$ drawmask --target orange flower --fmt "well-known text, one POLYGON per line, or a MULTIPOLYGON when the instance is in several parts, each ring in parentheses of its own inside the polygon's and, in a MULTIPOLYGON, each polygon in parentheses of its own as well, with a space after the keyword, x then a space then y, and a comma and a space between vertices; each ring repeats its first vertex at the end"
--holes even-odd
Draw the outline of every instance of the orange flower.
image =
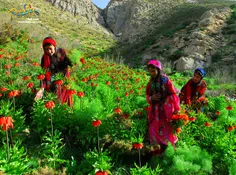
POLYGON ((216 111, 215 113, 216 115, 220 115, 220 111, 216 111))
POLYGON ((204 97, 199 97, 201 98, 197 99, 197 102, 200 103, 208 103, 208 99, 204 97))
POLYGON ((85 59, 84 58, 80 58, 80 62, 83 64, 85 64, 85 59))
POLYGON ((70 89, 69 91, 68 89, 68 94, 71 95, 72 95, 76 94, 76 90, 70 89))
POLYGON ((178 114, 176 115, 172 115, 171 119, 174 120, 179 120, 183 119, 184 121, 188 121, 189 119, 187 115, 185 114, 178 114))
POLYGON ((132 88, 130 91, 130 94, 133 94, 134 92, 134 90, 132 88))
POLYGON ((78 97, 83 98, 84 96, 84 92, 78 92, 77 95, 78 97))
POLYGON ((0 117, 0 126, 2 126, 2 130, 5 131, 9 129, 10 128, 14 129, 13 122, 12 118, 9 116, 7 117, 0 117))
POLYGON ((191 117, 190 116, 189 121, 195 121, 197 119, 195 117, 191 117))
POLYGON ((26 80, 30 80, 32 78, 29 76, 25 76, 21 79, 26 80))
POLYGON ((225 108, 229 111, 231 111, 233 109, 232 106, 228 106, 225 108))
POLYGON ((95 175, 108 175, 108 172, 106 171, 97 171, 95 175))
POLYGON ((57 85, 62 85, 63 83, 63 81, 61 80, 57 80, 53 83, 57 85))
POLYGON ((8 89, 4 87, 0 88, 0 89, 2 92, 6 92, 8 89))
POLYGON ((122 112, 123 111, 119 108, 115 108, 114 111, 116 114, 121 114, 122 112))
POLYGON ((84 78, 83 77, 82 82, 86 83, 88 80, 88 78, 84 78))
POLYGON ((31 82, 30 82, 27 84, 27 88, 31 88, 35 85, 31 82))
POLYGON ((234 126, 230 126, 226 129, 229 131, 230 131, 234 130, 234 126))
POLYGON ((123 118, 128 119, 129 118, 129 114, 125 113, 123 113, 122 116, 123 118))
POLYGON ((39 80, 43 80, 45 77, 45 75, 43 74, 39 74, 41 75, 38 75, 37 79, 39 80))
POLYGON ((203 124, 207 127, 210 127, 212 125, 208 122, 206 122, 203 124))
POLYGON ((31 63, 34 65, 32 66, 38 67, 36 66, 40 66, 40 64, 36 62, 31 63))
POLYGON ((6 69, 10 69, 12 66, 12 64, 8 64, 3 67, 6 69))
POLYGON ((10 98, 18 96, 20 96, 21 92, 20 94, 20 90, 13 90, 8 93, 8 97, 10 98))
POLYGON ((143 143, 133 143, 133 148, 136 149, 142 149, 143 147, 143 143))
POLYGON ((14 63, 16 64, 13 66, 18 67, 20 66, 20 63, 16 62, 18 63, 14 63))
POLYGON ((106 85, 110 85, 111 84, 108 80, 106 83, 106 85))
POLYGON ((102 123, 101 120, 94 120, 96 121, 92 121, 92 125, 95 127, 99 127, 102 123))
POLYGON ((47 109, 51 109, 55 107, 55 105, 54 101, 48 101, 45 105, 45 106, 47 109))
POLYGON ((177 129, 176 127, 176 132, 177 134, 181 133, 182 130, 179 126, 177 129))

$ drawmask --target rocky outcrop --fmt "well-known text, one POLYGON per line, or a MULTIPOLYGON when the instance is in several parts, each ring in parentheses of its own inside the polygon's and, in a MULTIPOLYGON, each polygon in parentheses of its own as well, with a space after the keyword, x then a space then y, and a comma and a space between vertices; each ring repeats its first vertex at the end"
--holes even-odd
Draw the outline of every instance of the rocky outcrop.
POLYGON ((131 43, 138 41, 142 38, 149 35, 154 32, 156 27, 160 25, 171 13, 171 9, 176 6, 184 2, 186 0, 111 0, 105 10, 105 19, 109 28, 113 33, 121 38, 121 40, 130 42, 131 43))
POLYGON ((217 49, 225 45, 224 37, 222 33, 223 26, 225 28, 227 18, 229 17, 231 12, 230 8, 225 8, 221 9, 214 9, 207 11, 203 14, 198 22, 193 22, 184 29, 181 30, 174 34, 173 38, 167 38, 165 37, 161 38, 144 53, 143 56, 144 59, 151 58, 155 55, 161 55, 165 57, 170 57, 178 52, 180 55, 179 59, 173 62, 174 68, 178 71, 192 70, 198 67, 207 67, 211 64, 212 60, 211 61, 212 56, 217 52, 217 49))
POLYGON ((224 39, 222 33, 222 29, 225 25, 225 22, 228 16, 229 18, 231 12, 230 8, 225 8, 219 10, 215 9, 205 12, 202 16, 195 29, 188 37, 184 39, 181 35, 175 37, 174 39, 175 49, 182 49, 184 54, 188 56, 182 57, 174 63, 177 71, 191 70, 197 67, 206 67, 210 65, 212 55, 216 53, 217 49, 221 47, 224 43, 224 39))
POLYGON ((64 11, 67 11, 77 16, 77 15, 80 16, 85 17, 89 23, 97 23, 103 25, 105 24, 104 21, 102 14, 102 10, 96 7, 91 1, 91 0, 53 0, 45 0, 47 1, 51 3, 52 3, 52 5, 57 7, 64 11))

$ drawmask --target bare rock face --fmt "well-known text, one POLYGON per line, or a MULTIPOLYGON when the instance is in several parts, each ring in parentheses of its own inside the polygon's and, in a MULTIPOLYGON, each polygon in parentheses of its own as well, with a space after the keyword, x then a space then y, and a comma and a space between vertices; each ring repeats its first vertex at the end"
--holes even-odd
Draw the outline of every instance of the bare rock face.
POLYGON ((47 1, 51 3, 52 3, 52 5, 57 7, 64 11, 67 11, 75 15, 81 16, 86 18, 89 23, 97 23, 103 25, 104 25, 104 20, 102 16, 102 10, 96 7, 91 1, 92 0, 45 0, 47 1))
POLYGON ((143 37, 150 35, 161 22, 168 17, 168 14, 170 14, 172 8, 184 2, 186 0, 111 0, 105 10, 105 20, 109 28, 114 34, 119 36, 123 41, 127 41, 131 43, 138 41, 143 37))
MULTIPOLYGON (((177 72, 178 71, 191 70, 196 68, 197 67, 206 67, 210 65, 211 61, 211 56, 216 53, 217 49, 217 48, 221 47, 223 42, 219 42, 223 40, 221 31, 225 24, 226 19, 230 16, 230 10, 229 8, 225 8, 220 10, 214 9, 211 10, 206 12, 202 15, 201 19, 198 23, 198 27, 192 32, 188 38, 188 42, 184 43, 182 43, 182 47, 184 52, 187 56, 188 59, 185 58, 185 62, 183 62, 183 58, 181 58, 175 62, 177 72), (194 60, 194 63, 192 63, 192 60, 194 60), (190 59, 192 57, 191 61, 189 61, 190 59)), ((180 37, 174 42, 178 45, 179 41, 181 41, 180 37)))
MULTIPOLYGON (((211 60, 212 56, 217 52, 218 48, 222 47, 226 44, 222 33, 222 29, 226 26, 226 19, 230 16, 231 10, 230 8, 224 8, 220 9, 212 9, 207 11, 203 14, 198 22, 192 22, 190 25, 174 34, 173 38, 164 37, 159 39, 158 41, 143 52, 142 57, 144 60, 148 57, 150 59, 160 55, 169 57, 170 55, 174 55, 174 53, 181 53, 180 58, 173 63, 173 67, 178 71, 193 70, 198 67, 207 67, 211 64, 211 60)), ((164 58, 162 62, 166 61, 164 58)))

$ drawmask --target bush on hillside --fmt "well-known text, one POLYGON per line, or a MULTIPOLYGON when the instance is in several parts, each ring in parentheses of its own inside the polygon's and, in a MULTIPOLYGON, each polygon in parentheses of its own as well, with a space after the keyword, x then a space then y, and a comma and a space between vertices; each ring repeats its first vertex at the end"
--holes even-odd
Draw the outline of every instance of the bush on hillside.
POLYGON ((9 40, 9 39, 13 40, 17 40, 16 39, 19 34, 19 31, 17 29, 13 28, 13 24, 7 23, 3 24, 0 28, 0 45, 2 45, 10 41, 9 40))

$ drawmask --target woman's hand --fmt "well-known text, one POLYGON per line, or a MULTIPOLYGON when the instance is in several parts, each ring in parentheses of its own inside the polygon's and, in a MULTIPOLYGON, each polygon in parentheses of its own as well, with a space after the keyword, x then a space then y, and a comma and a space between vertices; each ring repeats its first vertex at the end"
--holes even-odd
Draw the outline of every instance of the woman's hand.
POLYGON ((160 101, 161 97, 161 94, 159 93, 157 94, 153 94, 151 98, 152 101, 160 101))
POLYGON ((44 88, 41 88, 37 93, 34 99, 36 101, 42 98, 43 96, 44 88))
POLYGON ((175 115, 179 114, 179 111, 177 110, 176 109, 173 113, 173 115, 175 115))

